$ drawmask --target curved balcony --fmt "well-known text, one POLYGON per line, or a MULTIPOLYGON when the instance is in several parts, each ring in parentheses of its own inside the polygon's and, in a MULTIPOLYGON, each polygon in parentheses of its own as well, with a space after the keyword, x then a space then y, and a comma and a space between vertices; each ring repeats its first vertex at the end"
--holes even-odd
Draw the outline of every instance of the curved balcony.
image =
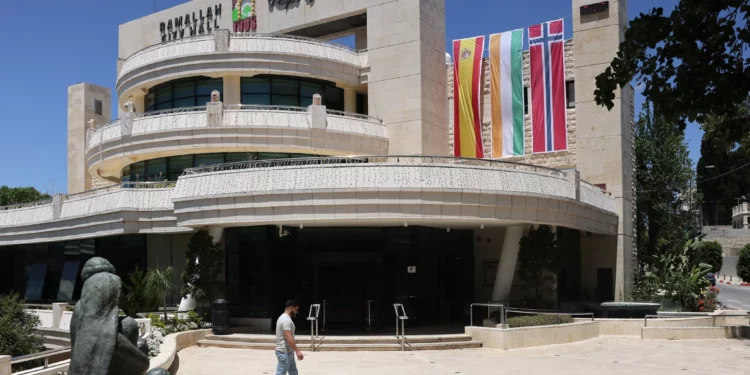
POLYGON ((223 105, 219 103, 208 103, 216 106, 214 111, 208 111, 206 106, 144 113, 127 113, 120 119, 90 132, 87 137, 87 165, 92 175, 119 178, 122 168, 137 161, 175 155, 217 152, 245 152, 256 151, 332 155, 386 154, 388 149, 387 129, 380 120, 361 115, 329 110, 321 113, 298 107, 242 105, 223 105))
POLYGON ((289 35, 269 34, 232 34, 227 30, 219 30, 213 34, 197 36, 158 44, 137 52, 121 62, 117 83, 118 96, 123 100, 139 89, 146 89, 162 82, 188 76, 205 75, 215 76, 231 74, 240 75, 269 74, 295 75, 316 78, 353 85, 361 84, 362 69, 369 65, 366 52, 354 50, 345 46, 325 41, 289 35))
POLYGON ((68 240, 129 233, 172 233, 190 231, 190 228, 177 227, 173 211, 172 197, 173 185, 162 183, 129 183, 125 186, 115 185, 78 194, 64 195, 57 195, 50 200, 20 205, 0 207, 0 246, 6 245, 34 243, 68 240))
POLYGON ((188 169, 180 179, 173 197, 178 225, 192 227, 261 225, 265 224, 329 226, 342 225, 424 225, 453 228, 516 224, 521 223, 554 225, 603 234, 616 234, 618 221, 614 208, 614 199, 597 188, 580 181, 576 172, 568 173, 530 165, 489 160, 412 156, 376 156, 364 157, 317 158, 233 163, 216 166, 188 169))

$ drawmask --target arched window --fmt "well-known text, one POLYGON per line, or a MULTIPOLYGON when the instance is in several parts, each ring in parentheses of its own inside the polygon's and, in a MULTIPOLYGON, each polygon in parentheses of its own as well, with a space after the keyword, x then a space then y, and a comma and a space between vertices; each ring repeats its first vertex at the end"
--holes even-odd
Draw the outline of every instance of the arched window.
POLYGON ((321 94, 324 104, 329 109, 344 111, 344 100, 343 89, 336 87, 335 83, 327 81, 286 76, 260 75, 253 77, 242 77, 241 82, 241 104, 270 105, 282 105, 300 107, 306 107, 312 104, 312 98, 314 94, 321 94))

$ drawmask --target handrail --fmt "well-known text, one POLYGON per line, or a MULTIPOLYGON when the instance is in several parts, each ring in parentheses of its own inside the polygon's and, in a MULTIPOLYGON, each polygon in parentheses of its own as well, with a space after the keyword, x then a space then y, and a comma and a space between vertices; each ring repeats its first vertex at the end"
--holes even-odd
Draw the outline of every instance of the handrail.
POLYGON ((322 157, 264 160, 245 161, 184 169, 183 176, 216 172, 260 168, 331 164, 335 165, 346 164, 379 163, 391 163, 417 165, 458 165, 497 168, 506 168, 530 170, 534 172, 542 171, 556 177, 565 178, 566 172, 546 167, 515 162, 485 159, 475 159, 439 156, 403 155, 376 155, 374 156, 356 156, 322 157))
POLYGON ((304 107, 293 106, 283 105, 269 105, 247 104, 228 104, 223 104, 225 110, 247 110, 268 111, 291 112, 308 112, 308 108, 304 107))
POLYGON ((156 182, 131 182, 123 182, 79 193, 66 195, 64 199, 68 200, 72 198, 78 198, 85 197, 108 191, 117 191, 123 189, 164 189, 173 188, 176 183, 174 182, 166 182, 162 181, 156 182))
POLYGON ((509 312, 521 314, 538 315, 567 315, 572 317, 575 316, 590 316, 592 321, 594 321, 594 313, 572 313, 556 311, 546 310, 522 309, 506 309, 504 313, 504 321, 507 322, 507 315, 509 312))
POLYGON ((363 53, 367 51, 366 49, 357 49, 339 43, 318 39, 308 37, 285 34, 262 33, 246 32, 239 32, 235 33, 231 33, 230 37, 249 38, 247 37, 261 38, 280 39, 304 41, 327 46, 355 53, 363 53))
POLYGON ((672 314, 646 315, 644 318, 644 327, 647 327, 647 323, 649 318, 654 319, 654 318, 659 319, 676 318, 685 317, 712 317, 712 326, 716 328, 716 317, 742 317, 750 319, 750 313, 746 314, 734 314, 710 315, 695 313, 693 314, 689 313, 672 314))
POLYGON ((52 199, 50 198, 31 202, 15 204, 0 206, 0 211, 12 210, 17 209, 35 207, 50 204, 52 204, 52 199))
POLYGON ((11 365, 23 363, 35 360, 44 359, 44 363, 43 368, 46 369, 49 367, 49 357, 55 355, 68 353, 72 350, 69 348, 65 348, 63 349, 58 349, 48 350, 38 353, 32 354, 11 358, 11 365))
POLYGON ((314 352, 315 350, 315 339, 319 334, 319 329, 318 320, 320 309, 320 304, 311 304, 310 307, 308 316, 307 320, 311 322, 311 351, 314 352), (313 317, 313 310, 315 310, 315 313, 313 317))
POLYGON ((401 350, 405 352, 405 339, 406 341, 405 332, 405 321, 409 319, 405 311, 403 304, 399 303, 394 303, 393 306, 395 311, 396 317, 396 335, 397 341, 399 338, 399 321, 401 321, 401 350))
POLYGON ((481 306, 488 307, 488 316, 489 314, 489 308, 492 307, 499 307, 500 309, 501 324, 505 325, 504 314, 503 312, 505 307, 504 304, 486 303, 474 303, 470 304, 470 326, 474 327, 473 326, 473 308, 476 306, 481 306))
POLYGON ((138 54, 142 53, 155 48, 171 44, 177 44, 191 42, 197 39, 209 39, 213 38, 213 33, 205 33, 203 34, 198 34, 184 37, 184 38, 170 40, 161 42, 144 47, 137 51, 133 53, 124 59, 126 61, 138 54))
POLYGON ((326 109, 328 115, 343 117, 352 118, 356 118, 364 120, 372 120, 382 124, 384 120, 364 114, 342 111, 330 109, 326 109))

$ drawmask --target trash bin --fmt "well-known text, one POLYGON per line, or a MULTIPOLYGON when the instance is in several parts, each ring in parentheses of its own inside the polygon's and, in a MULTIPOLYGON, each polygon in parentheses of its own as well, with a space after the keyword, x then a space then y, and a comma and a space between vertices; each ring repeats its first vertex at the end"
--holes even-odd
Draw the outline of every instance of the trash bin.
POLYGON ((230 334, 230 322, 229 301, 222 299, 218 299, 213 302, 212 307, 212 330, 214 334, 219 335, 225 335, 230 334))

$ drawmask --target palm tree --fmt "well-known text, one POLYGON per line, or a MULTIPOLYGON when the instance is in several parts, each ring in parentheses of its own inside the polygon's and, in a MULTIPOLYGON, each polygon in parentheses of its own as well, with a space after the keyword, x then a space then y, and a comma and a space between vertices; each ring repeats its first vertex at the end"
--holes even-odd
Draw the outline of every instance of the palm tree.
POLYGON ((162 301, 164 316, 164 322, 167 323, 166 295, 172 291, 173 287, 172 277, 173 273, 173 268, 170 266, 163 270, 156 268, 148 271, 148 285, 160 295, 162 301))

